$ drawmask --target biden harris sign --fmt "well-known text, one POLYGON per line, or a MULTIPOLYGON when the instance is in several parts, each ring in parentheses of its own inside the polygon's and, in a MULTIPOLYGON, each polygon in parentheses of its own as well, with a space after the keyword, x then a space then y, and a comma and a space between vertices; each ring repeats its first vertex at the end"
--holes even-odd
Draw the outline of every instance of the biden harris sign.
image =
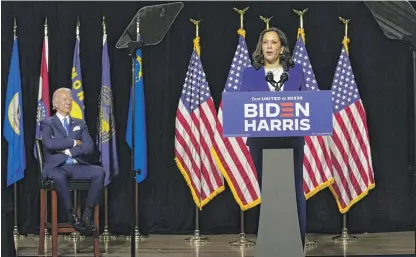
POLYGON ((267 91, 255 92, 224 92, 222 97, 223 123, 223 133, 224 137, 282 137, 303 136, 332 135, 333 128, 332 119, 332 95, 331 91, 293 91, 271 92, 267 91))

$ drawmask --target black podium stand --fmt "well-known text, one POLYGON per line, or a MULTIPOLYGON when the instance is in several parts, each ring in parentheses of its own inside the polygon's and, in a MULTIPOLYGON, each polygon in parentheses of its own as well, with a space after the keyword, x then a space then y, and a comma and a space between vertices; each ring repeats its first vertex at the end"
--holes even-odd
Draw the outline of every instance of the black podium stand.
POLYGON ((256 247, 255 257, 303 257, 304 253, 300 234, 296 196, 294 166, 294 149, 303 147, 303 138, 293 137, 288 138, 250 138, 249 142, 260 144, 263 152, 262 169, 262 200, 260 212, 259 226, 256 247))

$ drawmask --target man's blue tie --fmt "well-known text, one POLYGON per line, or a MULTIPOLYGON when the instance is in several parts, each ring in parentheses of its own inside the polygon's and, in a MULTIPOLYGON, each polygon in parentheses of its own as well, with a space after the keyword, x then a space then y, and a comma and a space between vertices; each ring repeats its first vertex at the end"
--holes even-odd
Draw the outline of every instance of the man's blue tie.
MULTIPOLYGON (((70 130, 68 119, 66 116, 63 121, 64 123, 64 127, 67 133, 68 136, 69 134, 69 128, 70 130)), ((73 158, 69 157, 68 158, 66 161, 66 164, 73 164, 73 158)))

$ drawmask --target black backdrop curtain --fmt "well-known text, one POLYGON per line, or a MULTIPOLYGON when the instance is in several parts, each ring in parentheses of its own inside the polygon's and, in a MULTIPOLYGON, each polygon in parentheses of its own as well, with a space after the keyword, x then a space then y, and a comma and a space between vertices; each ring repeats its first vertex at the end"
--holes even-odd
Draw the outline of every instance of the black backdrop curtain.
MULTIPOLYGON (((213 97, 218 106, 238 40, 239 16, 232 8, 251 7, 245 16, 245 26, 249 51, 254 51, 258 36, 265 25, 258 16, 274 16, 270 24, 285 31, 293 48, 299 23, 298 16, 292 12, 292 8, 299 9, 309 8, 305 21, 307 47, 320 88, 329 90, 340 51, 345 28, 337 17, 351 18, 349 30, 351 62, 367 114, 376 184, 376 188, 348 212, 348 226, 351 232, 371 232, 413 230, 413 200, 408 165, 411 155, 408 116, 412 102, 410 49, 402 43, 386 39, 363 2, 208 2, 185 2, 185 7, 161 44, 147 48, 143 51, 148 141, 149 174, 147 179, 140 185, 140 203, 141 225, 152 233, 191 233, 194 228, 195 209, 190 192, 174 161, 174 123, 176 110, 192 49, 195 28, 188 18, 203 19, 200 28, 202 60, 213 97)), ((96 134, 97 102, 101 80, 102 16, 106 15, 119 154, 120 176, 109 185, 109 225, 112 233, 127 233, 133 212, 129 149, 124 141, 127 116, 129 91, 131 83, 131 61, 126 51, 116 50, 115 44, 133 16, 143 6, 157 3, 150 2, 2 2, 2 95, 5 95, 13 38, 12 28, 13 18, 17 18, 24 110, 25 135, 27 162, 26 176, 19 184, 19 226, 22 233, 37 233, 39 224, 38 170, 32 154, 44 19, 48 17, 49 31, 49 72, 51 93, 59 87, 70 87, 72 62, 75 40, 75 26, 78 15, 81 23, 80 34, 81 42, 80 51, 83 83, 85 94, 86 120, 93 138, 96 134)), ((202 233, 239 233, 239 209, 228 189, 217 197, 202 210, 200 222, 202 233)), ((341 228, 340 215, 330 191, 326 188, 308 201, 308 232, 339 233, 341 228)), ((7 143, 2 137, 2 185, 4 186, 7 157, 7 143)), ((247 232, 252 234, 256 229, 254 210, 250 210, 246 220, 247 232)), ((12 201, 12 187, 2 190, 5 203, 12 201)))

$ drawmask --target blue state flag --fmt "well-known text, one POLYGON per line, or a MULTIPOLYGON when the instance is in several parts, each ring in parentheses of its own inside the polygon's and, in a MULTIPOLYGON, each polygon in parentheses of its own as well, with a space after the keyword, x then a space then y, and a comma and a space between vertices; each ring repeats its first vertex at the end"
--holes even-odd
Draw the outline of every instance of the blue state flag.
MULTIPOLYGON (((147 152, 146 131, 145 112, 144 89, 142 66, 142 53, 139 48, 136 52, 134 75, 135 87, 134 100, 135 105, 134 128, 134 167, 133 167, 136 172, 136 182, 139 183, 146 179, 147 175, 147 152)), ((133 117, 132 112, 132 89, 130 95, 129 107, 126 134, 126 141, 130 148, 132 148, 133 137, 132 132, 132 121, 133 117)))
POLYGON ((73 97, 72 105, 72 109, 70 115, 72 117, 80 119, 85 120, 84 113, 84 95, 82 79, 81 70, 80 58, 79 53, 80 39, 77 37, 76 41, 73 58, 72 76, 72 99, 73 97))
POLYGON ((19 64, 18 41, 15 37, 13 45, 13 49, 9 73, 6 93, 4 125, 3 134, 8 143, 8 152, 7 175, 7 186, 9 186, 24 178, 24 171, 26 168, 26 162, 24 138, 23 107, 21 86, 20 69, 19 64))
POLYGON ((102 79, 101 92, 99 98, 99 105, 98 128, 98 147, 101 153, 101 161, 102 165, 105 170, 105 177, 104 186, 107 186, 115 176, 119 174, 118 158, 116 142, 116 133, 114 113, 114 109, 111 84, 110 75, 110 66, 107 43, 107 36, 104 35, 102 55, 102 79))

